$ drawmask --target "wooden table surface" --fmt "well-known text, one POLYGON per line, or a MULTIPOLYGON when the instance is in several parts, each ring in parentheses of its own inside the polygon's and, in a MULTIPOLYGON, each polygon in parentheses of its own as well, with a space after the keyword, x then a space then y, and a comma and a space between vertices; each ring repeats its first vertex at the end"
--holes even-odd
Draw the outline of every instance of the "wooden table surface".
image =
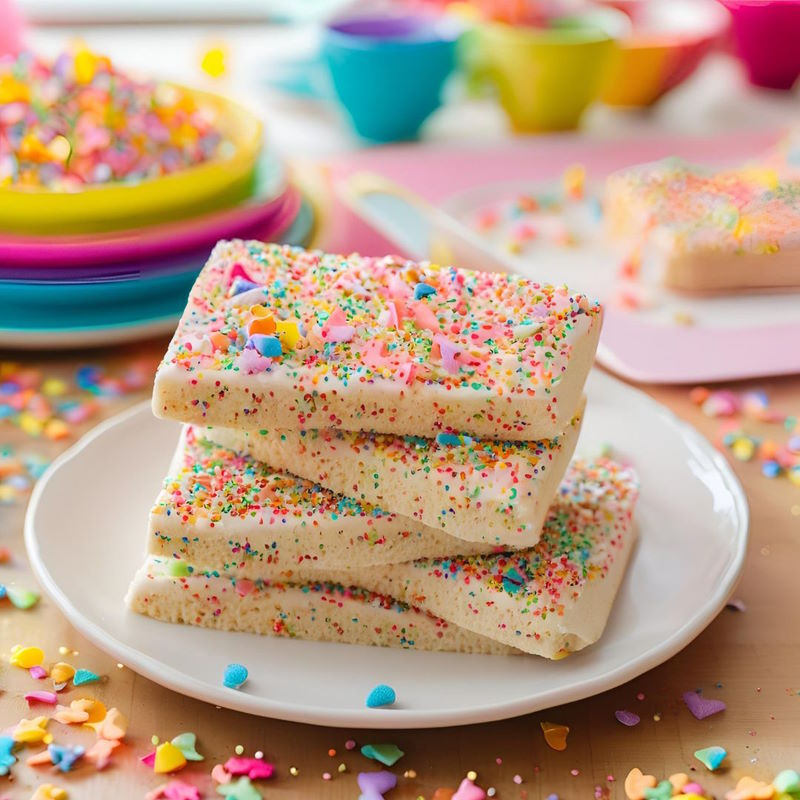
MULTIPOLYGON (((48 662, 63 659, 108 677, 89 692, 72 690, 68 696, 92 695, 121 710, 131 721, 126 743, 102 774, 87 764, 66 775, 18 763, 12 770, 13 780, 0 777, 0 797, 28 798, 39 783, 52 782, 67 788, 74 799, 139 798, 164 781, 136 760, 150 750, 153 733, 167 739, 183 731, 194 731, 206 760, 178 775, 204 788, 207 798, 216 796, 209 775, 211 766, 228 758, 239 743, 250 753, 260 749, 277 764, 277 778, 261 784, 265 798, 357 798, 356 773, 377 768, 375 764, 344 748, 345 740, 394 742, 407 753, 394 769, 400 780, 389 798, 430 800, 438 787, 455 787, 469 770, 476 770, 481 787, 495 786, 498 798, 540 798, 555 793, 561 798, 622 797, 622 781, 634 765, 659 777, 696 768, 698 778, 711 793, 721 797, 745 773, 769 781, 781 768, 800 767, 800 606, 796 587, 800 562, 800 489, 785 479, 766 480, 755 462, 733 464, 746 489, 752 512, 751 540, 744 577, 735 595, 747 605, 744 613, 726 609, 691 645, 669 662, 612 691, 580 702, 499 723, 426 731, 337 730, 263 719, 214 707, 171 692, 120 666, 80 637, 45 596, 33 610, 21 611, 5 605, 0 612, 1 675, 0 730, 40 711, 28 711, 23 694, 36 687, 25 671, 9 666, 9 651, 15 643, 36 644, 45 650, 48 662), (727 711, 698 722, 682 704, 681 693, 698 688, 727 702, 727 711), (692 758, 695 749, 717 743, 729 752, 726 767, 711 775, 692 758), (539 724, 543 719, 565 724, 571 728, 566 752, 555 752, 544 743, 539 724), (625 728, 613 717, 616 709, 635 710, 643 719, 636 728, 625 728), (79 653, 59 656, 60 646, 79 653), (328 783, 321 776, 327 771, 334 776, 328 783)), ((79 364, 96 363, 112 368, 140 351, 156 357, 165 345, 159 340, 133 350, 39 358, 16 353, 4 356, 40 369, 45 376, 71 376, 79 364)), ((12 564, 0 565, 0 582, 35 585, 26 566, 22 536, 24 502, 0 506, 0 542, 13 552, 12 564)), ((689 402, 686 387, 645 387, 647 391, 713 439, 721 426, 689 402)), ((800 411, 800 377, 760 382, 775 406, 800 411)), ((0 443, 53 456, 66 445, 31 439, 0 420, 0 443)), ((108 403, 85 428, 145 396, 144 390, 108 403)), ((58 740, 91 743, 93 734, 56 725, 58 740)), ((762 433, 776 438, 776 429, 765 426, 762 433)))

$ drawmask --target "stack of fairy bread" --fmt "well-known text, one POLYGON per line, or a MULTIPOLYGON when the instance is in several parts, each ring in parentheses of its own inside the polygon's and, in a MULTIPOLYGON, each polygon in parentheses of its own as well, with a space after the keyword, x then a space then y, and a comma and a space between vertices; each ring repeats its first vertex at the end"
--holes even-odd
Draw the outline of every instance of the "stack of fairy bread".
POLYGON ((127 595, 131 609, 161 620, 283 636, 420 649, 491 653, 531 652, 555 659, 594 642, 601 635, 636 536, 631 519, 638 488, 632 471, 608 460, 570 462, 584 411, 583 387, 595 352, 601 324, 601 307, 563 287, 542 286, 514 275, 474 272, 392 258, 345 257, 256 242, 220 242, 191 292, 188 305, 156 377, 153 404, 157 415, 185 422, 178 449, 150 517, 147 557, 127 595))

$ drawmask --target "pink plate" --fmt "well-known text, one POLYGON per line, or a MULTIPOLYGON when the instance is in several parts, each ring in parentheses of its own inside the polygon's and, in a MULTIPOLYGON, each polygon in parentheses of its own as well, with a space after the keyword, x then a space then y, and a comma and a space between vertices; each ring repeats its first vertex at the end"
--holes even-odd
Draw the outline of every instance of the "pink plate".
MULTIPOLYGON (((687 300, 693 322, 690 326, 657 314, 625 309, 608 304, 598 355, 598 363, 627 378, 644 383, 686 383, 743 379, 800 372, 800 351, 791 343, 800 341, 800 294, 781 294, 687 300)), ((421 195, 440 209, 476 187, 521 179, 533 183, 557 179, 568 165, 580 161, 594 180, 624 166, 675 155, 701 163, 734 163, 768 148, 780 134, 763 132, 706 139, 657 138, 609 142, 596 142, 580 136, 540 137, 489 148, 417 147, 400 146, 363 151, 337 163, 333 173, 336 187, 343 191, 349 177, 361 171, 375 172, 421 195)), ((374 254, 396 251, 401 240, 404 253, 410 255, 420 249, 420 237, 405 236, 406 224, 392 226, 397 233, 388 241, 343 204, 333 211, 326 248, 335 251, 374 254)), ((559 281, 559 264, 556 259, 546 276, 553 281, 559 281)))
POLYGON ((66 267, 159 259, 193 250, 210 249, 219 239, 236 237, 244 232, 267 225, 286 205, 288 187, 284 166, 270 161, 262 166, 263 174, 253 196, 239 206, 214 212, 195 218, 148 227, 97 234, 50 237, 16 236, 0 232, 0 278, 5 264, 20 267, 66 267))

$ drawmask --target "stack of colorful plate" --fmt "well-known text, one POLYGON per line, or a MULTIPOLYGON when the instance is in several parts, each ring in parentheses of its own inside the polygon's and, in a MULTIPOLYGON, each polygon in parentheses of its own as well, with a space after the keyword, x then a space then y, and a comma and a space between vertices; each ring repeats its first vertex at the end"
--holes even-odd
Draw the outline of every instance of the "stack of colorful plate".
MULTIPOLYGON (((68 347, 128 341, 172 330, 191 286, 218 238, 246 238, 304 244, 311 238, 315 218, 310 205, 289 181, 284 163, 263 144, 262 124, 241 106, 216 96, 180 88, 201 107, 214 109, 216 126, 230 145, 223 155, 157 177, 52 188, 26 184, 20 170, 16 181, 0 176, 0 317, 0 347, 68 347)), ((12 136, 11 125, 0 119, 0 138, 12 136)))

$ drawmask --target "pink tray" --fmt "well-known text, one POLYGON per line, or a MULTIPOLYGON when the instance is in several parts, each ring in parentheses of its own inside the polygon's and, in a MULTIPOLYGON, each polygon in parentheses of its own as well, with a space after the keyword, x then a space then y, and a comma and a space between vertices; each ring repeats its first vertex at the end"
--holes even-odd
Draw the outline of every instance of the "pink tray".
MULTIPOLYGON (((342 186, 347 177, 362 170, 378 173, 410 189, 438 206, 459 193, 488 183, 516 179, 544 180, 558 177, 568 165, 580 161, 595 179, 621 167, 673 155, 703 163, 733 162, 750 156, 773 144, 780 132, 772 131, 711 138, 674 139, 665 137, 609 142, 593 141, 580 134, 519 139, 512 143, 489 147, 399 146, 361 151, 331 165, 334 186, 342 186)), ((794 343, 800 341, 800 322, 753 322, 747 312, 747 298, 741 298, 741 313, 725 327, 705 323, 701 314, 691 326, 656 324, 637 318, 636 313, 608 307, 597 362, 624 377, 643 383, 690 383, 752 378, 800 372, 800 350, 794 343)), ((377 255, 398 249, 342 204, 337 202, 331 212, 325 249, 343 252, 356 251, 377 255)))

